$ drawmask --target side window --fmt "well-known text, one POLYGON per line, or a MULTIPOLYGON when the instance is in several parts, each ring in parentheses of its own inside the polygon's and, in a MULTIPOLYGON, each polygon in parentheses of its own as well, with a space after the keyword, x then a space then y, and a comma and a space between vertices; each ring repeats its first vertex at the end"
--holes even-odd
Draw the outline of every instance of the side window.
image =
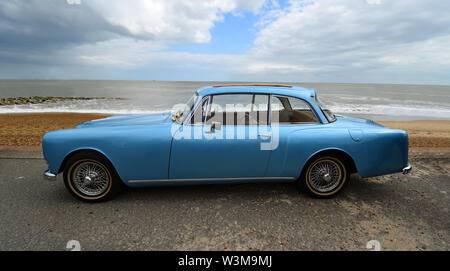
POLYGON ((251 108, 252 99, 252 95, 248 94, 222 94, 220 95, 216 95, 212 96, 211 113, 217 113, 222 112, 226 113, 239 112, 249 112, 251 108))
POLYGON ((206 119, 206 124, 212 124, 212 122, 219 122, 223 125, 267 125, 267 119, 268 95, 260 94, 221 94, 212 96, 210 110, 206 119))
POLYGON ((311 108, 309 104, 303 100, 294 98, 288 98, 290 105, 292 109, 292 110, 305 111, 311 111, 311 108))
POLYGON ((268 123, 268 109, 269 95, 259 94, 255 94, 253 99, 254 101, 252 105, 253 105, 253 107, 251 113, 250 113, 252 117, 257 119, 258 126, 259 125, 267 125, 268 123))
POLYGON ((289 123, 293 124, 310 123, 318 123, 319 120, 310 105, 305 101, 301 99, 290 97, 286 97, 273 95, 272 98, 272 122, 277 123, 289 123))
POLYGON ((271 104, 272 111, 279 111, 283 109, 284 109, 284 107, 281 99, 284 99, 281 97, 273 96, 271 103, 271 104))

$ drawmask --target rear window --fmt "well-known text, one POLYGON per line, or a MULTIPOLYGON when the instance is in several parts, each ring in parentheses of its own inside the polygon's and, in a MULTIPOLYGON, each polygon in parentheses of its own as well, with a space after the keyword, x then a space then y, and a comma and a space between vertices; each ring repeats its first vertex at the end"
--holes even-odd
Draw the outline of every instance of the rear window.
POLYGON ((329 122, 333 122, 336 121, 336 117, 321 101, 316 95, 314 100, 313 100, 318 107, 319 105, 319 107, 329 122))

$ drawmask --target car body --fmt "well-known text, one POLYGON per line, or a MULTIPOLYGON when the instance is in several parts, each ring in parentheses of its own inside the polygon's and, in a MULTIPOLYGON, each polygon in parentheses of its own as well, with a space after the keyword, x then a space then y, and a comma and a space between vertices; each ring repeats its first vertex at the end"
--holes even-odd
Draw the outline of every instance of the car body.
POLYGON ((80 124, 76 128, 49 132, 44 135, 42 143, 44 156, 49 166, 44 176, 52 179, 67 168, 67 161, 76 153, 89 151, 101 156, 109 162, 121 183, 130 187, 177 184, 224 183, 268 181, 273 182, 295 182, 301 178, 306 166, 317 157, 327 154, 342 161, 349 173, 357 173, 364 178, 401 172, 408 173, 411 167, 408 161, 408 134, 401 130, 392 130, 369 120, 333 115, 323 108, 314 90, 285 85, 243 84, 239 85, 214 85, 197 90, 184 111, 176 115, 169 113, 113 116, 80 124), (211 100, 238 99, 252 99, 251 109, 229 111, 213 109, 216 104, 211 100), (254 110, 256 98, 261 100, 259 112, 254 110), (238 119, 241 111, 244 115, 240 124, 238 119), (193 121, 196 114, 200 116, 198 122, 193 121), (226 122, 228 117, 238 121, 226 122), (298 109, 294 109, 294 104, 300 104, 298 109), (279 121, 272 120, 276 114, 279 121), (274 109, 277 104, 283 109, 274 109), (216 117, 220 120, 208 122, 216 117), (224 116, 222 123, 219 116, 224 116))

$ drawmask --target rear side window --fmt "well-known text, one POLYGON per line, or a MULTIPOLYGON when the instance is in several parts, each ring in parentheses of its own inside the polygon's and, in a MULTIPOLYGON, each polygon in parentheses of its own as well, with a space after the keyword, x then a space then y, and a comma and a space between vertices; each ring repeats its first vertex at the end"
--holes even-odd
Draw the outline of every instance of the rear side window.
POLYGON ((271 103, 272 119, 272 123, 287 123, 291 124, 314 123, 320 123, 320 122, 314 111, 309 104, 309 103, 301 99, 296 98, 292 97, 279 96, 273 95, 271 103))

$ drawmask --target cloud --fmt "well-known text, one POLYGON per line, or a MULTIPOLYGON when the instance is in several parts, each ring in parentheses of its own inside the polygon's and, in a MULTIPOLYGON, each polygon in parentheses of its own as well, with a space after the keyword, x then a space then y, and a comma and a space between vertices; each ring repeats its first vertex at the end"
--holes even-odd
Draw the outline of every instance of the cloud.
POLYGON ((44 1, 31 0, 29 1, 4 1, 0 2, 0 47, 4 48, 22 50, 36 49, 43 50, 53 50, 65 45, 85 43, 93 43, 99 41, 107 40, 119 36, 133 36, 125 27, 113 25, 99 15, 96 11, 85 5, 69 5, 64 1, 58 1, 54 0, 44 1))
POLYGON ((181 70, 187 68, 205 74, 206 69, 215 69, 217 73, 225 73, 225 69, 231 69, 228 64, 219 69, 213 67, 217 62, 232 63, 230 54, 194 54, 178 52, 163 52, 171 46, 178 44, 207 43, 211 40, 211 30, 217 22, 223 21, 225 14, 230 13, 241 16, 242 11, 258 13, 265 0, 194 0, 190 1, 178 0, 129 0, 125 1, 97 0, 66 1, 60 0, 0 1, 0 77, 5 78, 47 78, 78 79, 83 78, 126 79, 128 75, 137 80, 136 73, 141 76, 171 79, 172 75, 189 79, 189 72, 181 70))
POLYGON ((115 63, 119 64, 126 61, 126 56, 131 56, 128 62, 136 62, 133 57, 144 50, 150 51, 163 49, 169 45, 191 43, 207 43, 211 40, 210 31, 216 22, 222 21, 224 13, 245 10, 257 13, 265 0, 228 0, 224 1, 214 0, 194 0, 190 1, 178 0, 155 0, 151 1, 141 0, 114 1, 108 0, 98 0, 80 1, 80 4, 70 4, 66 1, 60 0, 36 0, 22 1, 0 1, 0 62, 11 61, 23 62, 29 60, 43 60, 47 55, 50 61, 54 59, 54 55, 60 55, 66 52, 72 52, 78 60, 83 59, 88 63, 100 63, 102 59, 108 64, 115 63))
POLYGON ((415 0, 405 1, 383 0, 374 1, 354 0, 306 0, 304 1, 292 1, 288 7, 278 13, 269 23, 265 22, 264 27, 260 32, 248 57, 247 66, 238 68, 235 73, 258 73, 262 76, 269 76, 270 80, 279 79, 298 81, 309 80, 332 81, 350 80, 355 81, 377 81, 384 77, 394 81, 402 75, 420 74, 425 69, 438 70, 443 68, 448 71, 450 67, 448 49, 450 38, 450 1, 427 1, 415 0), (356 78, 350 74, 357 74, 361 78, 356 78), (388 73, 395 73, 396 79, 388 73), (256 65, 260 69, 253 69, 256 65))
POLYGON ((30 77, 30 74, 47 78, 104 78, 161 79, 285 81, 428 83, 450 83, 450 11, 450 2, 437 0, 291 0, 285 3, 272 0, 188 0, 132 0, 122 1, 100 0, 81 0, 81 5, 70 5, 64 0, 0 1, 0 75, 7 77, 30 77), (211 32, 215 25, 223 21, 227 13, 243 17, 243 11, 251 12, 260 18, 251 31, 257 31, 253 47, 247 53, 242 55, 171 52, 175 45, 207 43, 212 41, 211 32))
POLYGON ((188 43, 202 43, 211 41, 210 30, 214 25, 214 23, 223 20, 223 14, 239 10, 248 10, 256 13, 262 5, 265 0, 230 0, 222 1, 214 0, 210 1, 200 0, 174 0, 170 1, 164 0, 155 0, 151 1, 137 0, 118 1, 102 0, 93 0, 86 3, 94 9, 113 25, 119 26, 123 27, 135 35, 144 39, 159 40, 188 43))

